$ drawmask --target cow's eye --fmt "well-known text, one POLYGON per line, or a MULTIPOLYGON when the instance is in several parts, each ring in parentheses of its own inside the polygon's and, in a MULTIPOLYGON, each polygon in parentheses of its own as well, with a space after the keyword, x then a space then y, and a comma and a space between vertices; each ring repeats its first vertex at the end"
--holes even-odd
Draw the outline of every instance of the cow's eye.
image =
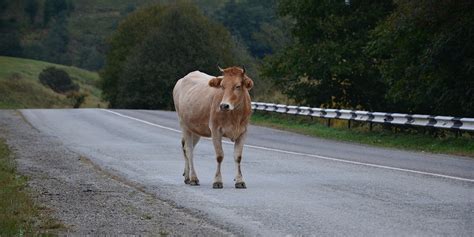
POLYGON ((238 85, 234 88, 238 90, 242 88, 240 87, 242 86, 238 85))

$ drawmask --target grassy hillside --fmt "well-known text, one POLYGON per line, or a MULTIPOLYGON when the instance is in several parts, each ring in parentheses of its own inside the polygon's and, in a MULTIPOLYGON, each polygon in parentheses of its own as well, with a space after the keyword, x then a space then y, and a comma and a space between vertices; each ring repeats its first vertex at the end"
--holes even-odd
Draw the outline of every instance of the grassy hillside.
POLYGON ((84 103, 81 107, 103 107, 107 105, 100 100, 101 92, 96 86, 98 82, 99 78, 97 73, 77 68, 60 65, 39 61, 27 59, 0 56, 0 109, 31 108, 63 108, 72 107, 71 101, 63 95, 59 94, 44 86, 38 81, 38 76, 43 69, 52 66, 65 70, 71 77, 75 83, 79 84, 80 88, 80 92, 88 94, 84 103))

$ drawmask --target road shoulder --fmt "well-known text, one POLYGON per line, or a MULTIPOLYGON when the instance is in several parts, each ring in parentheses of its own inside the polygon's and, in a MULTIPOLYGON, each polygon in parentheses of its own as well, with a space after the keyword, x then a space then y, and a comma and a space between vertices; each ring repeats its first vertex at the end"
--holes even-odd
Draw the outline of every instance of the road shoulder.
POLYGON ((28 187, 31 191, 36 203, 46 207, 44 211, 49 212, 67 228, 61 232, 92 235, 103 234, 111 235, 122 234, 147 235, 214 236, 232 235, 224 229, 189 213, 184 209, 175 207, 146 192, 138 186, 107 173, 91 162, 87 157, 83 157, 66 149, 57 138, 40 133, 25 120, 18 111, 8 110, 0 110, 0 120, 1 136, 5 138, 15 156, 18 172, 28 177, 28 187))

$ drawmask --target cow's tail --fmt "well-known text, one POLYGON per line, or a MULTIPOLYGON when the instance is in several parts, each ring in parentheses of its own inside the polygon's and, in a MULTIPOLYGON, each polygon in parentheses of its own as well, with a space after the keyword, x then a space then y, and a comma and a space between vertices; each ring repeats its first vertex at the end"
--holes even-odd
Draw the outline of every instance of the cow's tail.
MULTIPOLYGON (((185 147, 185 141, 183 137, 181 141, 183 153, 185 159, 187 160, 186 152, 185 147)), ((183 176, 185 176, 185 172, 183 172, 183 176)))

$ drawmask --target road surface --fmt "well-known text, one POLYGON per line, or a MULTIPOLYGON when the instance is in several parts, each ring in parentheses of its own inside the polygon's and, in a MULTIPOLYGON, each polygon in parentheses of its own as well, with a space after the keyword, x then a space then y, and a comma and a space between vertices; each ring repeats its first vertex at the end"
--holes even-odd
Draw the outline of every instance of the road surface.
POLYGON ((180 142, 181 136, 175 112, 159 111, 80 109, 75 110, 25 110, 21 111, 30 124, 43 134, 59 138, 69 150, 86 157, 103 169, 141 186, 158 197, 224 226, 237 235, 256 236, 322 236, 379 236, 383 235, 396 236, 416 235, 427 236, 449 235, 456 236, 474 236, 474 159, 461 157, 395 150, 324 140, 262 127, 251 126, 243 155, 242 170, 247 189, 243 190, 235 189, 233 179, 235 170, 232 155, 232 145, 229 141, 224 144, 225 157, 222 166, 224 189, 211 189, 216 167, 214 150, 209 140, 202 138, 195 150, 195 166, 201 185, 197 187, 184 185, 182 174, 184 165, 180 142))

